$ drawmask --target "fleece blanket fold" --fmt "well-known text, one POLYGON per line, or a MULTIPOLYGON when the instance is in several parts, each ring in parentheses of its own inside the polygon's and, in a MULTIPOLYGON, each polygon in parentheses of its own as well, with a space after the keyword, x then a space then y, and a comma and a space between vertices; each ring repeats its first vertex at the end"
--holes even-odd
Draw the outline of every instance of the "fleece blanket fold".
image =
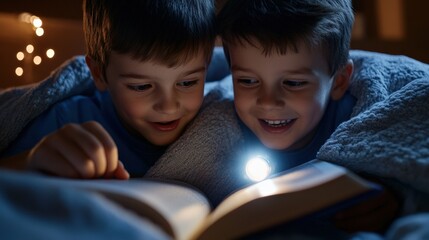
POLYGON ((377 53, 355 51, 351 56, 355 60, 356 70, 350 88, 351 93, 357 97, 358 101, 354 109, 352 118, 340 125, 328 140, 321 148, 317 156, 320 159, 342 165, 356 172, 370 174, 400 183, 401 189, 408 199, 411 189, 415 193, 421 192, 412 205, 417 205, 429 210, 429 140, 429 66, 404 56, 395 56, 377 53))
POLYGON ((49 77, 39 83, 21 87, 11 88, 0 91, 0 152, 4 150, 18 135, 21 131, 29 122, 58 101, 77 94, 81 94, 87 91, 91 91, 93 88, 92 78, 83 56, 77 56, 67 61, 53 72, 49 77))

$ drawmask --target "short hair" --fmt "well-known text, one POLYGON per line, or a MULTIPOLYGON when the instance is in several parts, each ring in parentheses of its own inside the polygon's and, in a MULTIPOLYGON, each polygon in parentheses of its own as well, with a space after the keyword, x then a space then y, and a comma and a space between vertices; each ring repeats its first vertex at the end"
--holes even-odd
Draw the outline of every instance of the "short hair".
POLYGON ((209 61, 211 56, 216 36, 216 28, 215 23, 216 13, 213 0, 84 0, 83 5, 83 24, 87 55, 102 65, 103 69, 107 66, 110 54, 113 51, 131 55, 138 60, 145 61, 151 60, 173 66, 183 64, 202 51, 209 61))
POLYGON ((298 51, 298 43, 303 42, 309 47, 322 47, 325 52, 331 74, 335 73, 339 67, 343 66, 347 63, 349 56, 351 33, 354 21, 354 17, 351 0, 228 0, 220 11, 217 18, 218 26, 218 33, 222 38, 225 48, 230 44, 242 44, 245 42, 254 45, 253 38, 261 45, 263 53, 268 55, 274 52, 281 54, 285 54, 288 50, 298 51))

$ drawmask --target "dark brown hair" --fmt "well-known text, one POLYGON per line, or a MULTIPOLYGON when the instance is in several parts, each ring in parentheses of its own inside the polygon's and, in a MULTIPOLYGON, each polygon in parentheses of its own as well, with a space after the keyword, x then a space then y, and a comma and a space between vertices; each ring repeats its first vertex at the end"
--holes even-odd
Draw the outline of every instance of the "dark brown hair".
POLYGON ((185 63, 201 51, 210 59, 216 35, 215 28, 215 8, 212 0, 85 0, 83 4, 84 17, 83 21, 87 55, 100 64, 104 69, 108 64, 111 51, 130 54, 137 59, 144 61, 151 60, 172 66, 185 63))

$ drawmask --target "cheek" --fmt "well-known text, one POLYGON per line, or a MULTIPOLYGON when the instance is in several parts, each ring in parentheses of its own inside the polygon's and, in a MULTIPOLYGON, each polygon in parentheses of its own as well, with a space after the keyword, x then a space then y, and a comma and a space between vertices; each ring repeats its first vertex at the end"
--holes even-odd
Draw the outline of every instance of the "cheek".
POLYGON ((186 97, 182 99, 181 104, 185 108, 190 112, 198 112, 202 104, 203 100, 203 93, 198 93, 194 94, 185 96, 186 97))
POLYGON ((326 106, 329 101, 329 92, 330 87, 329 84, 322 84, 307 93, 306 96, 302 96, 301 100, 302 99, 304 99, 303 105, 304 105, 308 106, 305 108, 308 113, 308 114, 312 114, 314 116, 320 115, 322 113, 326 106))
POLYGON ((130 103, 123 107, 123 108, 122 112, 128 116, 128 117, 132 119, 136 119, 144 115, 145 108, 142 107, 137 104, 134 104, 130 103))
POLYGON ((245 101, 245 97, 238 95, 234 95, 234 103, 237 114, 243 119, 245 114, 249 108, 250 101, 245 101))
POLYGON ((147 104, 142 104, 142 100, 136 100, 135 98, 131 98, 125 94, 120 94, 119 96, 115 96, 116 109, 121 116, 122 114, 122 118, 129 119, 135 119, 140 117, 144 112, 147 109, 143 106, 147 104))
MULTIPOLYGON (((324 110, 327 104, 327 102, 323 97, 319 95, 316 95, 312 97, 314 98, 309 98, 308 101, 302 103, 301 111, 302 109, 301 115, 303 115, 307 117, 307 121, 310 123, 317 123, 322 118, 324 110)), ((311 124, 309 125, 313 125, 315 124, 311 124)))
POLYGON ((192 101, 187 101, 186 106, 186 108, 189 110, 187 111, 194 112, 198 112, 202 104, 202 100, 190 100, 192 101))
POLYGON ((329 100, 332 86, 332 80, 328 79, 327 80, 325 79, 326 80, 321 80, 321 82, 314 94, 314 101, 315 101, 319 102, 322 106, 326 104, 329 100))
POLYGON ((251 98, 252 99, 257 99, 257 97, 256 96, 252 96, 251 94, 247 92, 234 89, 234 104, 237 111, 238 112, 242 112, 247 110, 252 104, 251 98))

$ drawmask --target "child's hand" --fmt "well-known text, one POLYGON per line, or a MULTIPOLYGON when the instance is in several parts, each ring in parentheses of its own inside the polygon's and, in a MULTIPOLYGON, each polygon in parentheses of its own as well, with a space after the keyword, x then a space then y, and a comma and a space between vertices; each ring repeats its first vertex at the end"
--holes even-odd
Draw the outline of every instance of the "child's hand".
POLYGON ((349 232, 368 231, 380 232, 385 230, 396 217, 399 206, 399 202, 389 190, 384 189, 383 192, 376 196, 368 199, 336 214, 334 217, 334 221, 336 226, 341 229, 349 232))
POLYGON ((118 159, 117 147, 113 140, 103 127, 97 122, 92 121, 81 124, 68 124, 42 139, 29 153, 27 159, 28 167, 32 169, 41 170, 53 174, 65 177, 76 178, 111 178, 128 179, 129 175, 122 164, 118 159))

